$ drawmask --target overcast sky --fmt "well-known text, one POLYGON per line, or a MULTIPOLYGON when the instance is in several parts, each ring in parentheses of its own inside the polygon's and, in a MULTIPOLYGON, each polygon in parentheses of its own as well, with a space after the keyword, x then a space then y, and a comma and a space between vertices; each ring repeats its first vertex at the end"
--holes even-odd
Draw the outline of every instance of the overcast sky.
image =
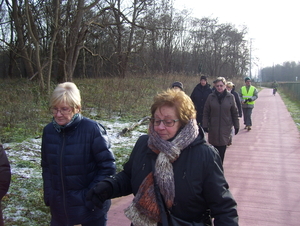
POLYGON ((269 0, 251 0, 253 1, 234 0, 174 0, 175 9, 191 9, 193 13, 192 16, 200 18, 205 17, 218 18, 220 23, 229 23, 234 24, 237 29, 244 25, 248 26, 248 35, 247 39, 252 39, 252 57, 259 58, 258 67, 272 66, 274 64, 281 64, 287 61, 293 61, 300 62, 300 0, 273 1, 269 0))

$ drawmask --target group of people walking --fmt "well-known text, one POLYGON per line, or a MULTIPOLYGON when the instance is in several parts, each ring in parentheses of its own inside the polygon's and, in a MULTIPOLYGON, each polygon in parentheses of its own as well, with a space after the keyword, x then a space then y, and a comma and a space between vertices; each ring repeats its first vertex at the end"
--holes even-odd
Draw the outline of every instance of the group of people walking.
POLYGON ((192 92, 191 97, 197 111, 197 123, 203 128, 204 132, 208 132, 208 142, 214 146, 219 152, 222 161, 223 163, 224 159, 226 148, 232 144, 232 135, 236 135, 239 131, 239 119, 243 116, 245 128, 249 131, 251 130, 252 124, 251 116, 255 101, 258 97, 257 89, 251 85, 251 80, 249 77, 245 78, 245 85, 241 87, 239 94, 235 90, 235 86, 232 82, 228 81, 223 77, 218 77, 213 83, 213 88, 208 84, 206 76, 200 76, 200 83, 196 85, 196 86, 192 92))
MULTIPOLYGON (((173 89, 163 91, 154 97, 150 112, 151 116, 148 127, 148 134, 140 137, 137 141, 123 170, 116 174, 115 160, 105 128, 99 123, 81 115, 81 98, 80 91, 74 83, 66 82, 58 85, 53 92, 50 100, 49 109, 53 119, 43 130, 41 153, 41 160, 45 205, 49 206, 51 214, 50 226, 106 226, 107 214, 110 207, 110 199, 131 194, 135 196, 131 203, 125 211, 125 215, 129 218, 133 226, 155 226, 190 225, 199 226, 212 225, 212 218, 215 226, 238 226, 238 216, 236 202, 231 193, 223 172, 223 164, 226 148, 230 140, 230 136, 233 126, 235 135, 239 132, 239 119, 242 115, 242 107, 246 126, 249 131, 252 125, 251 114, 257 94, 255 87, 251 86, 250 79, 245 78, 246 86, 241 88, 240 98, 236 95, 233 83, 226 82, 225 78, 219 77, 214 82, 214 91, 209 85, 205 76, 200 76, 200 82, 195 88, 190 97, 183 91, 183 86, 182 82, 176 82, 172 85, 173 89), (208 144, 205 139, 204 132, 208 132, 208 144)), ((9 164, 1 149, 0 155, 1 185, 1 198, 7 192, 10 176, 9 164), (2 166, 6 166, 6 187, 2 186, 2 166)))

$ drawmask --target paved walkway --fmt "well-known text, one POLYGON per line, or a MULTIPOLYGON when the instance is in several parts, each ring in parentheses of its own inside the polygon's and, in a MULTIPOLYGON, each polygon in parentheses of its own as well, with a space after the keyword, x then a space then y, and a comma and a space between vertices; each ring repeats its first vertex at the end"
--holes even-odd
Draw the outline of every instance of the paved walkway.
MULTIPOLYGON (((238 204, 239 226, 279 226, 288 225, 295 226, 299 225, 300 211, 300 134, 297 128, 279 95, 273 96, 272 90, 266 88, 259 92, 259 97, 255 105, 252 116, 253 126, 250 132, 244 130, 243 119, 240 120, 240 132, 233 139, 233 145, 227 149, 224 162, 224 167, 225 175, 230 185, 230 189, 238 204)), ((132 199, 132 195, 112 200, 114 201, 108 215, 108 222, 107 226, 130 226, 129 220, 124 216, 123 209, 127 207, 132 199)))

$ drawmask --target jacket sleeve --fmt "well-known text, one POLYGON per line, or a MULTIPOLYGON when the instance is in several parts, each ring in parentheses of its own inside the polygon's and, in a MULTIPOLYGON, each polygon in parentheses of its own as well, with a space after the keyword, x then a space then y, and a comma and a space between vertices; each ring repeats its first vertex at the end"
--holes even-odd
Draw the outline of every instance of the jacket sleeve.
POLYGON ((239 114, 235 99, 235 98, 232 94, 232 102, 234 103, 231 108, 231 113, 233 125, 235 129, 239 128, 239 114))
POLYGON ((10 165, 8 159, 4 150, 2 144, 0 144, 0 201, 7 192, 9 188, 11 177, 10 165))
POLYGON ((190 97, 194 104, 195 106, 195 87, 194 90, 192 92, 190 97))
POLYGON ((229 186, 224 176, 221 160, 218 154, 216 149, 211 146, 212 151, 207 160, 207 164, 206 175, 203 186, 203 194, 209 207, 211 211, 211 215, 214 219, 214 226, 238 226, 237 204, 229 190, 229 186))
POLYGON ((203 113, 203 119, 202 128, 207 128, 209 127, 209 123, 210 119, 209 120, 210 114, 210 104, 211 94, 210 94, 207 99, 204 106, 203 113))
POLYGON ((134 147, 130 155, 129 159, 125 164, 123 170, 119 173, 104 180, 110 182, 113 188, 113 198, 128 195, 132 193, 133 193, 131 184, 132 176, 132 167, 135 161, 134 160, 138 152, 140 152, 147 143, 148 136, 144 135, 139 138, 134 147))
POLYGON ((240 99, 241 104, 243 101, 242 88, 243 87, 241 87, 238 94, 240 99))
POLYGON ((251 99, 254 101, 255 100, 258 98, 258 92, 256 88, 255 87, 254 93, 251 99))
POLYGON ((49 170, 49 166, 46 160, 46 155, 44 147, 44 142, 46 134, 45 132, 45 128, 44 128, 42 140, 41 151, 41 164, 42 170, 43 184, 44 198, 44 202, 46 206, 49 206, 50 204, 50 200, 49 202, 50 197, 51 185, 51 179, 49 170))
POLYGON ((240 95, 236 92, 233 93, 233 94, 235 98, 236 104, 238 109, 239 115, 239 117, 242 117, 242 109, 241 102, 239 96, 240 95))
POLYGON ((94 140, 92 145, 92 149, 93 155, 97 164, 98 171, 93 181, 90 185, 89 188, 93 187, 95 184, 103 180, 107 177, 111 175, 114 175, 116 170, 115 162, 115 158, 112 151, 110 149, 111 146, 105 129, 101 124, 97 123, 96 126, 95 131, 95 135, 94 140))

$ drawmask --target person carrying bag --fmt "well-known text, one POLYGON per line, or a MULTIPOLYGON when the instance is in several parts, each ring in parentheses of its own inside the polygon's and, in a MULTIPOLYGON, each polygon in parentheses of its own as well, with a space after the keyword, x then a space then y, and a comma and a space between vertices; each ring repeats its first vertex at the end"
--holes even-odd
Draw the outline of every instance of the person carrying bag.
MULTIPOLYGON (((171 213, 166 207, 161 194, 158 186, 154 177, 154 187, 156 199, 158 203, 159 208, 161 215, 162 226, 211 226, 212 224, 210 216, 206 216, 207 219, 206 220, 204 215, 203 216, 203 222, 189 222, 176 217, 173 215, 171 213), (204 223, 205 220, 208 223, 204 223)), ((153 172, 155 169, 155 163, 153 160, 153 172)))
POLYGON ((212 146, 206 143, 203 130, 197 125, 195 108, 191 99, 184 92, 170 89, 155 96, 151 111, 151 116, 147 135, 142 135, 136 143, 122 171, 117 174, 105 179, 94 186, 87 194, 87 199, 93 202, 97 206, 101 206, 104 201, 108 199, 128 195, 133 193, 134 197, 131 203, 124 211, 125 216, 131 221, 131 226, 205 226, 207 209, 209 209, 215 226, 238 226, 238 217, 236 205, 224 176, 221 160, 217 150, 212 146))

